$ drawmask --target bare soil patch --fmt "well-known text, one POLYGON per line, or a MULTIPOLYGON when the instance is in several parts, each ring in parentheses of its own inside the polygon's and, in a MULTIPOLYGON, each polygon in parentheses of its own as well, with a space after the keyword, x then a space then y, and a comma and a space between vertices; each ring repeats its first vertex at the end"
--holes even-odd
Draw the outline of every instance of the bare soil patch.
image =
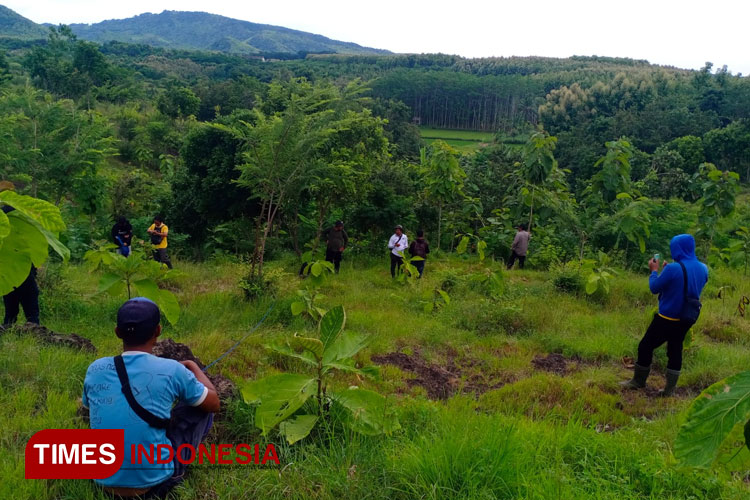
POLYGON ((444 365, 426 362, 418 351, 411 355, 400 352, 394 352, 372 356, 371 361, 376 364, 381 365, 387 364, 395 366, 406 372, 416 374, 415 378, 407 379, 406 383, 410 386, 421 386, 426 390, 429 398, 439 400, 445 400, 458 392, 479 394, 501 387, 511 381, 512 377, 488 373, 482 362, 474 359, 463 359, 457 363, 458 352, 450 348, 447 353, 447 360, 444 365))
MULTIPOLYGON (((160 357, 181 361, 190 360, 195 362, 202 369, 206 366, 195 356, 186 344, 178 343, 171 339, 167 339, 156 343, 153 350, 153 354, 160 357)), ((206 374, 214 385, 220 400, 225 401, 234 398, 237 393, 237 389, 234 383, 229 379, 221 375, 212 375, 206 374)))
POLYGON ((578 357, 567 358, 561 354, 557 353, 550 353, 545 356, 543 355, 536 355, 531 362, 535 369, 545 371, 563 376, 580 369, 581 365, 586 363, 578 357))
POLYGON ((96 352, 96 348, 90 340, 74 333, 66 334, 55 332, 43 326, 31 323, 28 323, 14 328, 21 333, 29 334, 37 338, 43 343, 51 345, 66 347, 89 352, 96 352))

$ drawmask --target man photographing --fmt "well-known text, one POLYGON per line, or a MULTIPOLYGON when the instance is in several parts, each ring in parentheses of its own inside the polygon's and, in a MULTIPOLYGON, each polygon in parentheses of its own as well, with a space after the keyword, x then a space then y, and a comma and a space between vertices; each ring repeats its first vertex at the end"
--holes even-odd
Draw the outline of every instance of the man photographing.
MULTIPOLYGON (((131 464, 131 445, 142 445, 147 449, 162 444, 170 445, 176 451, 182 444, 190 444, 195 450, 212 426, 214 412, 220 411, 220 403, 215 388, 208 378, 194 361, 177 361, 153 356, 152 350, 161 332, 159 307, 153 302, 141 296, 125 302, 118 312, 115 333, 123 342, 123 352, 120 356, 100 358, 90 365, 85 376, 82 401, 90 411, 90 424, 92 429, 125 429, 125 458, 122 464, 131 464)), ((183 480, 187 467, 175 459, 163 464, 142 462, 137 468, 122 468, 110 478, 95 481, 108 492, 123 497, 161 498, 183 480)), ((169 451, 162 448, 161 459, 167 461, 169 451)))
POLYGON ((681 372, 683 344, 686 334, 698 318, 700 307, 699 298, 708 278, 708 267, 698 260, 695 254, 695 241, 692 235, 682 234, 674 237, 670 243, 671 254, 675 262, 668 264, 652 258, 649 262, 650 273, 649 284, 651 292, 659 295, 659 303, 658 312, 654 317, 638 347, 638 357, 634 367, 634 375, 632 379, 621 384, 626 388, 637 389, 645 387, 651 364, 654 350, 663 344, 667 343, 667 355, 666 386, 659 396, 672 396, 681 372), (658 271, 660 264, 663 269, 660 275, 658 271))

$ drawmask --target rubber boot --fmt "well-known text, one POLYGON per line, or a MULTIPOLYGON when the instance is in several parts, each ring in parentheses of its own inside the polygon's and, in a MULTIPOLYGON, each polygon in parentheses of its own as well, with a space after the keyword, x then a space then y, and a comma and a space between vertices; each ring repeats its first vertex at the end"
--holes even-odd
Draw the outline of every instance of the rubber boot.
POLYGON ((648 376, 650 372, 650 367, 645 367, 635 364, 634 367, 634 374, 632 379, 628 381, 621 382, 621 386, 626 389, 639 389, 645 387, 648 376))
POLYGON ((676 386, 681 372, 678 370, 666 369, 666 384, 664 389, 657 394, 661 397, 668 397, 673 395, 676 386))

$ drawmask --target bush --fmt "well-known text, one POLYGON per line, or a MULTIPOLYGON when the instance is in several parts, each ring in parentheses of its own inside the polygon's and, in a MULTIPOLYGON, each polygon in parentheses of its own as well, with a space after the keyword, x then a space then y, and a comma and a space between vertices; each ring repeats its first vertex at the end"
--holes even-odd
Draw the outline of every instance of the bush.
POLYGON ((246 299, 252 301, 262 297, 275 297, 279 290, 279 283, 289 275, 281 269, 266 269, 263 276, 251 275, 249 267, 246 274, 240 281, 238 285, 243 292, 246 299))
POLYGON ((581 294, 584 290, 585 284, 580 267, 577 263, 571 262, 554 266, 551 271, 553 286, 559 291, 576 295, 581 294))
POLYGON ((479 299, 463 304, 462 310, 455 315, 456 319, 455 326, 461 328, 472 331, 479 335, 505 333, 511 335, 524 335, 530 333, 530 325, 520 307, 508 302, 499 302, 487 299, 479 299))

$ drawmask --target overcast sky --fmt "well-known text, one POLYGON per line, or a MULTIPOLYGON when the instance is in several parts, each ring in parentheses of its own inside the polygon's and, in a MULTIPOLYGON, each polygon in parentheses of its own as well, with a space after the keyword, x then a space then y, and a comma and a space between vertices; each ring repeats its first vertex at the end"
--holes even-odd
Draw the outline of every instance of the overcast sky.
POLYGON ((726 64, 732 73, 750 74, 750 54, 747 36, 750 5, 749 0, 637 0, 623 1, 601 0, 537 0, 533 1, 421 0, 274 0, 266 1, 226 0, 1 0, 8 7, 38 23, 90 23, 133 16, 145 12, 157 13, 164 10, 203 11, 254 22, 277 25, 319 34, 335 39, 398 52, 456 54, 468 57, 501 56, 539 56, 604 55, 646 59, 653 63, 698 69, 710 60, 716 69, 726 64))

